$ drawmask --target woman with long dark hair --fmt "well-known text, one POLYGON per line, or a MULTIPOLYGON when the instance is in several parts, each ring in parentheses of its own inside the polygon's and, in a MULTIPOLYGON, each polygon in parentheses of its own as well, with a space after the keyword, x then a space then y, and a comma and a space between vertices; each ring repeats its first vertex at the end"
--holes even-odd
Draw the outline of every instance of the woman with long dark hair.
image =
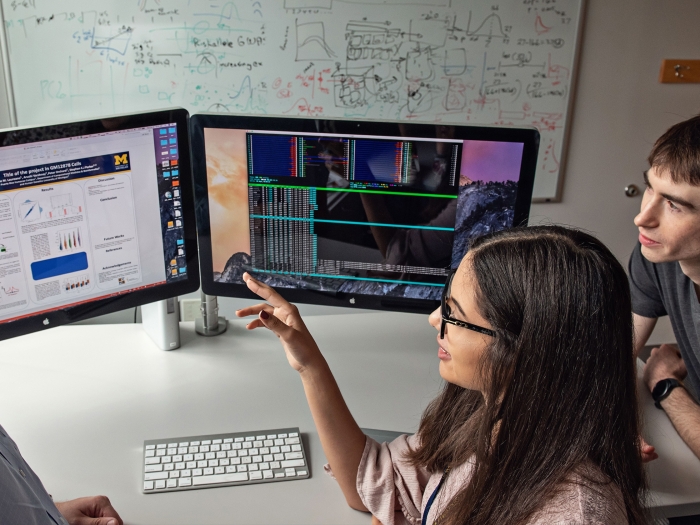
POLYGON ((474 240, 459 267, 448 278, 441 307, 430 315, 430 324, 437 329, 441 375, 447 382, 441 394, 425 409, 418 432, 381 445, 363 434, 351 416, 327 364, 295 308, 267 286, 246 275, 248 287, 268 302, 237 311, 237 316, 259 315, 247 328, 267 327, 279 336, 291 366, 299 371, 326 456, 350 507, 369 511, 385 525, 396 523, 504 525, 557 523, 634 525, 647 523, 642 501, 647 486, 640 456, 630 292, 624 270, 606 247, 589 234, 559 226, 510 229, 474 240))

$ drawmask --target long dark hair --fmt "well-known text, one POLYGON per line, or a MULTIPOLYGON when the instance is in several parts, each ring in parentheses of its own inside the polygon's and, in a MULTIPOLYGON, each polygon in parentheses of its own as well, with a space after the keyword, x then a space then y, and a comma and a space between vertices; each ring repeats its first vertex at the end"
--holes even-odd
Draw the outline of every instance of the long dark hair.
POLYGON ((485 352, 480 371, 487 387, 486 398, 499 401, 485 404, 482 394, 449 383, 424 412, 419 429, 420 447, 408 454, 409 461, 435 471, 462 464, 473 456, 476 460, 470 483, 456 495, 441 517, 441 524, 524 524, 575 474, 583 474, 581 481, 595 490, 612 481, 620 489, 629 525, 648 523, 641 501, 646 492, 646 477, 641 463, 630 291, 624 270, 609 250, 593 236, 580 231, 554 226, 509 229, 482 237, 471 243, 469 261, 476 283, 476 297, 481 314, 498 334, 485 352), (585 466, 593 464, 606 477, 586 476, 585 466))

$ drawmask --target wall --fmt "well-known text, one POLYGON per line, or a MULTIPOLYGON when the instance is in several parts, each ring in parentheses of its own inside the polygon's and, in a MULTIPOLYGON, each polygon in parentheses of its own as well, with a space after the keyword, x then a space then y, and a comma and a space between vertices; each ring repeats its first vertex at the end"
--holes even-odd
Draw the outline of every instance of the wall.
MULTIPOLYGON (((584 228, 599 236, 625 264, 637 238, 637 231, 632 222, 640 204, 640 198, 627 198, 623 192, 624 185, 634 182, 642 187, 642 171, 647 168, 645 159, 655 139, 669 126, 700 111, 700 85, 665 85, 657 81, 662 58, 700 58, 700 33, 696 28, 700 15, 700 3, 695 0, 588 0, 587 5, 565 174, 562 203, 533 204, 530 223, 562 223, 584 228)), ((652 342, 669 341, 673 337, 667 322, 662 322, 652 337, 652 342)), ((222 309, 229 317, 240 302, 224 298, 221 302, 222 309)), ((0 101, 0 126, 5 127, 10 124, 6 105, 0 101)), ((5 101, 3 87, 0 100, 5 101)))

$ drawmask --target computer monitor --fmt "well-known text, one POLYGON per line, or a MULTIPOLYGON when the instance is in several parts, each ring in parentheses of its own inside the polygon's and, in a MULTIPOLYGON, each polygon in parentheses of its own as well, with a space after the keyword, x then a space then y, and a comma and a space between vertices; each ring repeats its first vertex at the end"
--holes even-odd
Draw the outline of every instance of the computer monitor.
POLYGON ((0 340, 198 290, 199 278, 187 113, 183 108, 65 124, 0 131, 0 340))
POLYGON ((276 288, 289 300, 296 302, 403 311, 430 311, 437 306, 448 270, 457 266, 466 252, 470 237, 528 222, 539 139, 537 130, 465 126, 461 125, 305 119, 197 114, 191 120, 197 217, 203 292, 213 295, 254 298, 241 279, 245 270, 276 288))

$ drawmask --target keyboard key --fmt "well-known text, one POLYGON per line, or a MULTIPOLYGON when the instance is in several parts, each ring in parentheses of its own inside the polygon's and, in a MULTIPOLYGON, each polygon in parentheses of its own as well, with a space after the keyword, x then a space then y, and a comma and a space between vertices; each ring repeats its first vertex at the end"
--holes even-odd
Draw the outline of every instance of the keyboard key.
POLYGON ((226 452, 221 451, 216 453, 216 457, 217 459, 221 459, 226 457, 226 452))
POLYGON ((213 445, 218 445, 216 444, 220 445, 222 443, 222 439, 214 439, 212 442, 213 445))
POLYGON ((160 463, 160 459, 159 457, 155 457, 153 458, 146 458, 145 460, 145 464, 147 465, 158 464, 160 463))
POLYGON ((292 437, 298 437, 298 433, 296 432, 291 432, 293 433, 289 433, 289 437, 291 438, 292 437))
POLYGON ((178 447, 187 447, 189 444, 189 442, 180 442, 179 444, 178 442, 178 447))
POLYGON ((218 445, 213 444, 210 449, 212 453, 213 452, 217 452, 221 450, 221 445, 216 444, 218 445))
POLYGON ((165 480, 159 480, 155 482, 155 488, 158 489, 164 489, 165 487, 165 480))
POLYGON ((167 448, 166 445, 167 444, 159 444, 155 447, 158 449, 163 449, 167 448))
MULTIPOLYGON (((219 466, 219 461, 215 459, 213 459, 208 461, 208 467, 215 467, 219 466)), ((288 458, 286 459, 290 459, 292 458, 288 458)))
POLYGON ((248 474, 244 472, 242 473, 235 473, 216 475, 209 476, 205 476, 194 478, 194 485, 197 486, 209 484, 224 483, 247 481, 248 479, 248 474))
POLYGON ((175 468, 178 470, 182 470, 186 468, 186 464, 183 462, 178 462, 180 463, 175 463, 175 468))
POLYGON ((261 470, 266 470, 270 469, 270 466, 268 462, 263 462, 259 464, 260 471, 261 470))
POLYGON ((232 445, 232 449, 237 450, 241 449, 242 448, 242 444, 240 443, 235 443, 232 445))
POLYGON ((174 478, 179 478, 180 476, 180 472, 178 471, 171 471, 169 476, 171 479, 174 478))
POLYGON ((218 461, 221 466, 226 466, 230 465, 230 460, 228 459, 222 459, 218 461))
POLYGON ((245 439, 246 442, 251 442, 255 440, 254 436, 246 436, 245 439))
POLYGON ((172 459, 172 460, 174 463, 178 463, 183 461, 183 459, 182 455, 174 455, 172 459))
POLYGON ((166 450, 164 449, 158 449, 160 450, 156 450, 156 456, 161 457, 166 455, 166 450))
POLYGON ((197 461, 204 460, 205 458, 204 454, 202 453, 198 453, 194 455, 194 459, 197 461))
POLYGON ((226 443, 221 446, 222 451, 227 451, 231 450, 231 444, 226 443))
POLYGON ((296 472, 294 468, 286 468, 285 471, 285 473, 287 477, 291 477, 296 476, 296 472))
POLYGON ((292 445, 291 448, 292 451, 297 452, 295 451, 300 451, 302 450, 301 445, 292 445))
POLYGON ((263 435, 259 435, 255 437, 256 440, 260 440, 265 439, 265 436, 263 435))
POLYGON ((205 455, 205 459, 210 460, 215 459, 216 457, 216 453, 212 452, 207 452, 205 455))
POLYGON ((243 442, 245 438, 239 437, 235 438, 234 440, 236 443, 243 442))
POLYGON ((252 442, 244 442, 243 445, 243 449, 248 449, 253 448, 252 446, 252 442))
POLYGON ((243 464, 248 464, 252 463, 252 458, 250 457, 244 457, 242 458, 241 459, 243 464))
POLYGON ((286 460, 297 459, 302 459, 304 455, 300 452, 289 452, 285 454, 285 458, 286 460))
POLYGON ((198 446, 200 445, 200 441, 191 441, 190 444, 190 446, 198 446))
POLYGON ((184 461, 193 461, 194 459, 194 454, 185 454, 183 457, 184 461))
POLYGON ((214 474, 214 469, 212 468, 207 468, 203 469, 203 475, 207 476, 210 475, 214 474))
POLYGON ((268 440, 269 439, 274 439, 278 436, 275 434, 271 434, 266 436, 268 440))
POLYGON ((202 468, 208 467, 207 466, 208 462, 206 460, 202 460, 197 462, 197 467, 202 468))
POLYGON ((275 439, 274 441, 274 445, 279 446, 284 445, 284 439, 275 439))
POLYGON ((273 472, 270 470, 266 470, 262 472, 264 478, 267 479, 273 478, 273 472))
POLYGON ((274 460, 274 457, 270 454, 265 454, 267 455, 263 455, 263 459, 265 462, 269 462, 274 460))
POLYGON ((159 480, 163 479, 167 479, 169 476, 168 472, 155 472, 151 473, 145 473, 144 476, 144 480, 147 481, 159 480))
POLYGON ((278 433, 278 438, 285 438, 289 435, 286 433, 280 433, 279 435, 278 433))
POLYGON ((190 469, 196 468, 197 464, 195 461, 189 461, 188 463, 187 461, 185 468, 190 469))
POLYGON ((167 480, 167 486, 168 488, 172 488, 177 487, 177 480, 175 479, 171 479, 167 480))
MULTIPOLYGON (((178 483, 179 487, 192 486, 192 478, 187 477, 189 478, 180 478, 178 483)), ((203 479, 200 477, 198 478, 194 478, 197 479, 203 479)))
POLYGON ((271 469, 277 469, 281 468, 280 462, 278 461, 274 461, 270 462, 271 469))
POLYGON ((207 445, 203 445, 199 447, 199 451, 205 453, 211 452, 210 451, 210 447, 207 445))
POLYGON ((258 463, 262 462, 262 456, 253 456, 252 459, 253 463, 258 463))
POLYGON ((155 455, 155 450, 147 450, 145 453, 145 457, 154 457, 155 455))
POLYGON ((174 470, 174 464, 170 463, 164 465, 164 470, 166 471, 170 471, 174 470))
POLYGON ((163 471, 163 465, 159 464, 157 465, 146 465, 144 471, 147 472, 159 472, 163 471))
POLYGON ((253 464, 248 465, 248 471, 255 471, 259 470, 259 468, 257 464, 253 463, 253 464))
POLYGON ((181 472, 181 477, 190 477, 192 472, 190 469, 186 469, 182 471, 181 472))
POLYGON ((281 451, 280 447, 278 446, 274 446, 270 448, 271 453, 280 453, 281 451))
POLYGON ((154 450, 156 448, 155 445, 146 445, 146 450, 154 450))
POLYGON ((297 470, 298 477, 299 476, 305 476, 307 475, 307 471, 305 470, 297 470))
POLYGON ((202 440, 201 443, 203 445, 211 445, 211 440, 202 440))
POLYGON ((297 437, 292 437, 294 438, 289 438, 285 439, 285 444, 291 445, 292 444, 299 444, 300 442, 299 438, 297 437))
POLYGON ((144 484, 144 490, 153 490, 154 488, 154 481, 145 481, 144 484))
POLYGON ((263 442, 262 440, 258 440, 253 442, 253 447, 255 448, 259 448, 263 446, 263 442))
POLYGON ((199 451, 199 447, 197 446, 190 446, 188 449, 188 453, 193 454, 198 453, 199 451))
POLYGON ((281 472, 279 473, 275 473, 274 476, 276 478, 284 478, 285 476, 285 474, 281 472))
POLYGON ((188 452, 188 448, 186 447, 181 447, 177 449, 177 454, 185 454, 188 452))
POLYGON ((161 459, 161 463, 171 463, 172 461, 172 457, 170 456, 163 456, 161 459))
POLYGON ((274 446, 272 445, 274 444, 272 439, 267 439, 263 441, 263 445, 266 447, 274 446))
POLYGON ((231 438, 227 438, 223 440, 223 443, 228 444, 228 443, 232 443, 233 441, 233 439, 231 438))
POLYGON ((280 461, 285 459, 284 456, 284 454, 280 453, 278 454, 274 454, 274 460, 276 461, 280 461))
POLYGON ((259 455, 260 453, 258 448, 252 448, 248 450, 248 455, 253 456, 259 455))
POLYGON ((291 448, 289 445, 285 445, 280 447, 280 450, 282 453, 291 452, 291 448))
POLYGON ((296 459, 298 460, 293 460, 281 461, 281 465, 283 468, 290 467, 301 467, 305 466, 305 462, 301 459, 296 459))
POLYGON ((238 465, 237 468, 237 472, 247 472, 247 465, 238 465))
POLYGON ((258 472, 251 472, 249 473, 249 477, 251 480, 262 479, 263 479, 263 475, 262 472, 258 472))
POLYGON ((203 471, 201 468, 197 468, 192 470, 192 477, 201 476, 203 475, 203 471))

